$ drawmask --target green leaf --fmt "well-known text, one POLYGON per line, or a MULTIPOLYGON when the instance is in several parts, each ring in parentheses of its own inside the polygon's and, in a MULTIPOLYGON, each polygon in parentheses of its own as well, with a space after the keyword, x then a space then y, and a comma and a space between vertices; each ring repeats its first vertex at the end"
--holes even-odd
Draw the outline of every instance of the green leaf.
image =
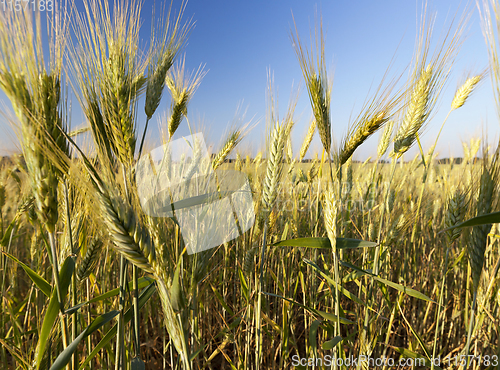
MULTIPOLYGON (((338 316, 334 314, 322 311, 316 310, 315 310, 317 313, 325 319, 333 322, 337 322, 338 320, 338 316)), ((340 317, 340 323, 345 324, 353 324, 356 323, 352 321, 344 318, 342 317, 340 317)))
MULTIPOLYGON (((300 303, 288 298, 271 293, 263 292, 262 293, 269 296, 277 297, 292 303, 312 313, 322 317, 326 320, 337 322, 338 318, 337 316, 331 313, 320 311, 304 305, 300 304, 300 303)), ((340 317, 340 323, 345 324, 354 324, 354 322, 350 320, 340 317)))
MULTIPOLYGON (((338 289, 338 286, 335 281, 320 269, 320 267, 311 261, 306 259, 303 259, 305 263, 311 266, 323 277, 332 285, 338 289)), ((346 296, 346 297, 355 302, 363 306, 367 307, 367 305, 359 298, 355 295, 344 288, 340 286, 340 292, 346 296)), ((370 310, 374 311, 371 307, 370 310)))
POLYGON ((309 342, 311 349, 312 349, 315 356, 317 355, 317 335, 318 329, 322 321, 318 320, 314 320, 309 329, 309 342))
POLYGON ((322 345, 322 349, 325 350, 330 350, 333 348, 343 340, 344 339, 340 336, 337 336, 332 339, 323 343, 322 345))
MULTIPOLYGON (((7 247, 9 246, 11 239, 12 233, 14 232, 14 228, 17 227, 19 219, 19 214, 16 214, 16 215, 7 228, 3 235, 1 236, 0 241, 0 246, 7 247)), ((12 237, 12 240, 17 238, 19 235, 15 237, 12 237)))
POLYGON ((215 202, 221 199, 231 195, 239 190, 213 192, 204 194, 184 199, 166 205, 158 204, 154 203, 158 202, 156 198, 161 199, 162 193, 160 192, 154 199, 149 202, 153 202, 145 207, 158 211, 165 211, 178 210, 215 202))
POLYGON ((240 269, 242 268, 238 268, 238 271, 241 285, 241 289, 247 303, 248 305, 249 301, 249 288, 242 270, 240 269))
MULTIPOLYGON (((42 327, 39 334, 39 338, 35 354, 36 362, 36 367, 38 370, 41 365, 48 339, 53 326, 61 307, 60 303, 59 303, 56 289, 53 289, 49 304, 43 320, 42 327)), ((62 298, 66 297, 68 289, 73 273, 75 266, 75 257, 69 257, 66 258, 60 270, 59 276, 60 290, 62 298)))
POLYGON ((215 295, 215 296, 219 302, 226 311, 230 313, 230 315, 234 315, 234 311, 228 306, 225 300, 220 294, 215 287, 211 285, 211 287, 215 295))
MULTIPOLYGON (((283 240, 279 242, 272 244, 272 246, 294 246, 299 247, 318 248, 331 249, 331 244, 329 239, 324 237, 310 237, 306 238, 299 238, 287 240, 283 240)), ((351 249, 363 247, 373 247, 377 245, 377 243, 355 239, 347 238, 342 238, 338 237, 336 240, 337 246, 336 244, 337 249, 351 249)))
POLYGON ((398 308, 404 320, 410 329, 412 333, 417 339, 417 340, 422 348, 428 360, 429 359, 430 360, 431 359, 431 355, 429 351, 426 347, 424 342, 420 336, 418 334, 413 328, 406 318, 399 304, 399 302, 397 302, 398 308))
POLYGON ((28 266, 22 262, 20 261, 15 257, 7 253, 2 251, 2 253, 22 267, 36 286, 48 297, 50 297, 51 293, 51 286, 47 281, 28 266))
MULTIPOLYGON (((425 358, 421 355, 410 350, 402 347, 396 347, 389 345, 388 346, 392 348, 406 358, 419 359, 425 360, 424 361, 424 366, 431 368, 432 365, 430 360, 425 358)), ((443 370, 442 368, 436 365, 434 365, 434 369, 439 370, 443 370)), ((421 364, 416 364, 419 365, 421 364)))
POLYGON ((189 360, 190 362, 194 361, 194 360, 199 354, 200 353, 204 350, 204 347, 203 346, 201 347, 196 351, 190 355, 189 360))
MULTIPOLYGON (((119 288, 116 288, 92 299, 88 301, 78 304, 72 307, 65 310, 65 314, 70 315, 79 310, 83 306, 110 298, 119 294, 119 288)), ((149 277, 143 277, 138 280, 138 288, 141 289, 153 284, 155 280, 149 277)), ((133 282, 128 282, 128 289, 131 290, 133 289, 133 282)))
POLYGON ((466 254, 467 250, 467 248, 462 248, 462 250, 456 258, 455 260, 449 269, 449 271, 450 271, 456 267, 460 262, 466 254))
POLYGON ((51 370, 63 370, 70 361, 74 352, 75 352, 79 343, 85 338, 107 323, 120 313, 116 310, 104 314, 96 318, 80 335, 61 352, 54 362, 50 369, 51 370))
POLYGON ((184 293, 180 279, 180 267, 182 262, 181 257, 178 262, 174 274, 172 281, 172 284, 170 288, 170 292, 171 304, 174 311, 178 313, 185 308, 186 302, 185 304, 184 293))
POLYGON ((231 195, 239 190, 232 191, 225 191, 208 193, 201 195, 196 196, 185 199, 172 203, 171 205, 173 209, 177 210, 185 208, 189 208, 191 207, 214 202, 231 195))
POLYGON ((16 347, 13 347, 10 345, 5 341, 0 338, 0 343, 17 361, 22 368, 27 370, 31 368, 30 364, 28 360, 24 359, 23 355, 20 350, 16 347))
POLYGON ((488 224, 500 223, 500 212, 493 212, 495 213, 491 213, 475 217, 461 223, 455 226, 446 229, 440 232, 442 232, 458 228, 483 225, 488 224))
POLYGON ((341 261, 341 265, 355 270, 363 273, 370 276, 377 281, 393 288, 410 296, 426 301, 437 303, 433 300, 424 294, 417 291, 411 288, 406 287, 402 285, 379 277, 367 271, 363 270, 358 267, 346 262, 341 261))
MULTIPOLYGON (((117 325, 115 324, 104 336, 98 344, 87 357, 84 362, 80 365, 79 370, 84 370, 90 362, 99 352, 103 348, 107 345, 116 334, 117 330, 117 325)), ((145 289, 141 292, 139 299, 139 308, 140 310, 156 291, 156 284, 151 284, 145 289)), ((127 323, 131 320, 133 315, 132 308, 129 308, 124 315, 124 322, 127 323)))

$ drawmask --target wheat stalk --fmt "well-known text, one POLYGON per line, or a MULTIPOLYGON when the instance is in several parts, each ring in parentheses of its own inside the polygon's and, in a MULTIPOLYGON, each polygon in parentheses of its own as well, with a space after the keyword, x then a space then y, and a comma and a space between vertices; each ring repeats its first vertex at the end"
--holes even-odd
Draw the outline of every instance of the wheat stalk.
POLYGON ((170 5, 169 11, 165 18, 167 23, 161 26, 162 33, 159 39, 156 39, 154 34, 151 44, 154 49, 151 56, 148 68, 148 78, 146 87, 145 110, 148 121, 152 117, 158 107, 161 100, 166 81, 167 73, 173 64, 177 55, 185 43, 189 32, 192 26, 192 22, 187 22, 181 26, 181 21, 187 2, 183 1, 173 27, 170 23, 170 18, 172 3, 170 5))
POLYGON ((433 70, 431 65, 429 64, 426 69, 422 71, 417 81, 411 94, 409 105, 402 123, 398 130, 394 139, 394 152, 400 155, 409 149, 416 139, 416 135, 424 123, 428 116, 429 112, 432 89, 432 84, 433 70))
POLYGON ((305 156, 309 148, 311 142, 316 131, 316 121, 314 120, 313 119, 309 127, 306 135, 302 144, 299 155, 299 162, 301 162, 305 156))
POLYGON ((386 153, 390 143, 393 131, 394 123, 395 122, 391 120, 389 121, 388 121, 382 134, 377 148, 377 153, 379 157, 381 157, 386 153))
MULTIPOLYGON (((486 248, 488 234, 491 229, 492 224, 486 224, 488 225, 475 226, 472 231, 471 241, 468 249, 473 281, 474 292, 477 292, 484 263, 484 256, 486 248)), ((490 213, 492 209, 492 202, 496 184, 496 170, 491 171, 487 168, 484 168, 481 176, 479 193, 476 208, 477 209, 476 214, 477 216, 490 213)))
POLYGON ((108 228, 110 239, 113 241, 115 249, 132 263, 145 271, 154 272, 153 264, 155 260, 155 249, 150 236, 146 229, 140 223, 137 219, 134 210, 118 196, 112 194, 109 190, 105 191, 101 190, 98 197, 101 208, 103 220, 108 228))
POLYGON ((102 248, 102 242, 98 238, 94 238, 89 244, 87 248, 86 252, 81 261, 76 272, 78 280, 81 281, 87 278, 90 274, 96 265, 98 260, 98 258, 102 248))
POLYGON ((380 128, 383 124, 389 120, 386 111, 381 111, 370 118, 359 123, 356 130, 353 135, 350 135, 344 143, 339 156, 340 165, 343 165, 352 155, 357 148, 369 137, 380 128))
POLYGON ((322 28, 322 23, 320 22, 319 30, 316 28, 316 51, 314 52, 312 46, 310 51, 303 49, 298 33, 297 27, 294 19, 295 31, 295 35, 291 33, 292 42, 301 68, 308 92, 321 141, 327 153, 330 153, 331 145, 331 126, 330 115, 331 93, 331 83, 328 79, 324 53, 324 40, 322 28))
POLYGON ((5 203, 5 198, 6 200, 5 193, 6 195, 5 187, 4 185, 0 185, 0 212, 3 207, 4 207, 5 203))
POLYGON ((280 184, 282 171, 282 162, 284 157, 285 133, 285 126, 276 123, 271 134, 270 143, 270 149, 268 155, 266 171, 264 182, 262 200, 265 209, 269 211, 272 209, 277 196, 280 184))
POLYGON ((174 67, 172 72, 167 76, 165 82, 170 91, 172 97, 171 110, 171 115, 168 121, 168 127, 169 137, 172 137, 180 124, 183 116, 187 116, 187 105, 206 73, 201 65, 195 73, 191 76, 185 76, 185 58, 183 58, 181 63, 174 67))
POLYGON ((324 218, 325 228, 333 250, 336 251, 336 241, 337 233, 336 226, 337 214, 337 210, 335 198, 335 192, 331 186, 325 193, 324 200, 324 218))
POLYGON ((462 107, 468 98, 482 79, 483 75, 482 74, 467 79, 463 85, 457 90, 451 104, 452 111, 459 108, 462 107))
MULTIPOLYGON (((66 130, 63 118, 61 99, 61 85, 62 55, 64 51, 64 39, 66 31, 64 12, 54 19, 48 18, 49 30, 49 38, 51 46, 49 54, 51 71, 47 71, 45 66, 41 30, 35 26, 30 13, 4 12, 0 17, 0 73, 0 87, 10 99, 21 125, 22 138, 21 143, 36 201, 38 218, 50 232, 54 232, 58 217, 57 185, 61 174, 44 155, 41 143, 49 142, 55 151, 59 150, 68 155, 68 147, 62 132, 66 130)), ((37 15, 36 24, 40 23, 40 15, 37 15)))
POLYGON ((71 51, 71 65, 76 77, 75 85, 78 98, 90 121, 94 137, 99 139, 98 145, 107 140, 111 142, 109 146, 120 162, 129 167, 133 165, 136 142, 135 118, 137 99, 142 92, 146 81, 144 74, 146 64, 138 54, 140 22, 140 6, 136 0, 127 5, 122 1, 116 1, 112 14, 108 3, 101 0, 85 0, 83 4, 85 8, 85 17, 76 12, 75 21, 77 26, 75 34, 76 38, 71 51), (91 121, 100 118, 97 112, 96 102, 102 117, 103 130, 100 121, 95 127, 91 121))
POLYGON ((218 168, 224 162, 227 157, 231 152, 238 144, 242 138, 242 132, 239 130, 235 130, 227 137, 226 141, 221 150, 220 150, 212 161, 212 167, 214 170, 218 168))
MULTIPOLYGON (((457 225, 463 221, 467 209, 466 206, 466 193, 459 189, 456 189, 449 198, 445 218, 445 225, 447 229, 457 225)), ((447 230, 447 235, 449 244, 452 244, 459 237, 461 233, 461 229, 457 228, 452 230, 447 230)))

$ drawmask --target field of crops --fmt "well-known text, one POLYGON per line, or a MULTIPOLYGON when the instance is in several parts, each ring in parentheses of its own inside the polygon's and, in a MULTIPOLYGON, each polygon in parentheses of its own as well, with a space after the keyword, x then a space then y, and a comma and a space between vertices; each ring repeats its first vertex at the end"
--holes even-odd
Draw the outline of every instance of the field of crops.
MULTIPOLYGON (((408 81, 382 83, 342 140, 335 140, 330 114, 331 81, 326 71, 320 24, 316 35, 318 48, 303 43, 296 31, 292 37, 314 116, 298 154, 291 148, 295 102, 291 101, 285 118, 278 118, 274 88, 270 77, 267 146, 252 157, 241 154, 238 147, 247 130, 236 126, 219 149, 206 156, 193 138, 190 158, 172 152, 177 127, 187 124, 188 103, 204 75, 201 69, 190 78, 179 55, 191 27, 176 15, 158 33, 145 61, 138 56, 138 4, 118 5, 112 18, 105 2, 87 0, 88 13, 72 15, 76 43, 68 41, 69 28, 64 14, 54 10, 49 37, 38 37, 42 31, 30 12, 0 12, 0 86, 13 104, 12 124, 21 132, 22 154, 3 158, 0 164, 0 345, 0 369, 284 369, 288 368, 389 369, 404 358, 407 368, 412 368, 473 369, 500 369, 500 257, 498 199, 500 180, 500 146, 491 148, 478 138, 464 142, 464 157, 438 161, 435 147, 421 147, 420 136, 432 117, 462 39, 463 22, 432 50, 430 28, 423 23, 408 81), (202 217, 222 218, 218 204, 227 197, 237 234, 208 249, 213 229, 224 222, 185 222, 186 208, 208 207, 202 217), (166 94, 171 95, 171 111, 165 122, 161 162, 169 171, 153 166, 156 159, 144 141, 149 122, 166 94), (146 175, 140 161, 160 179, 177 175, 187 185, 163 190, 170 214, 143 202, 146 175), (69 131, 67 96, 64 90, 68 73, 89 127, 79 131, 69 131), (353 153, 372 135, 380 136, 376 157, 363 162, 352 161, 353 153), (249 190, 243 198, 222 177, 237 170, 248 178, 249 190), (189 193, 205 181, 214 181, 213 194, 189 193), (314 135, 318 135, 324 150, 313 154, 309 147, 314 135), (192 228, 206 236, 202 241, 187 238, 192 228), (137 127, 137 115, 148 118, 144 132, 137 127), (420 153, 411 158, 407 151, 417 146, 420 153), (250 199, 250 206, 241 212, 241 201, 250 199), (86 135, 93 145, 82 145, 81 135, 86 135)), ((451 103, 439 106, 450 111, 443 125, 462 109, 488 73, 481 71, 466 77, 451 103)), ((500 68, 496 54, 496 14, 483 9, 491 57, 491 75, 495 87, 500 86, 500 68)))

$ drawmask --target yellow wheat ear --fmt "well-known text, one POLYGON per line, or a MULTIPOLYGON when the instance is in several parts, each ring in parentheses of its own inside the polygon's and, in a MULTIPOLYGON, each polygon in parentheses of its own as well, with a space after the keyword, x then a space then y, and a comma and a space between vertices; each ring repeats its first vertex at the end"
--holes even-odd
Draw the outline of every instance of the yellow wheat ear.
POLYGON ((478 85, 482 80, 485 74, 481 74, 473 77, 468 78, 462 86, 457 90, 451 104, 452 111, 453 110, 457 109, 463 106, 466 101, 478 85))
POLYGON ((322 144, 329 156, 332 142, 331 133, 330 109, 331 103, 331 94, 332 84, 328 77, 324 52, 324 40, 321 20, 315 31, 315 37, 316 49, 312 45, 310 50, 304 49, 299 37, 297 27, 294 19, 295 33, 291 32, 291 39, 301 68, 308 92, 313 111, 314 116, 322 144))

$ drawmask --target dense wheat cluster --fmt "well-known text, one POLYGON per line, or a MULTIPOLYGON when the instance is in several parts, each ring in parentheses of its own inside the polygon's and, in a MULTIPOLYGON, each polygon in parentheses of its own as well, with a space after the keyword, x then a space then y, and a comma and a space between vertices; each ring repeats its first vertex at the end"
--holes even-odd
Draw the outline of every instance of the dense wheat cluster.
MULTIPOLYGON (((312 118, 297 154, 292 151, 295 100, 291 102, 284 120, 278 117, 270 78, 267 147, 254 156, 240 151, 238 145, 246 134, 246 126, 235 127, 204 165, 218 175, 234 169, 248 176, 256 221, 245 231, 232 203, 239 237, 193 255, 187 252, 179 219, 180 203, 174 203, 169 217, 153 217, 143 207, 136 164, 142 155, 153 161, 144 140, 148 128, 138 129, 137 116, 143 113, 149 123, 168 89, 170 93, 170 113, 164 123, 165 146, 175 139, 175 131, 188 120, 188 103, 205 74, 201 68, 190 76, 179 56, 193 24, 183 21, 184 2, 177 14, 171 8, 148 53, 137 52, 141 8, 136 2, 117 1, 113 10, 103 1, 85 0, 86 13, 70 19, 62 7, 48 20, 49 38, 43 38, 39 19, 28 13, 0 13, 0 86, 12 103, 15 115, 11 123, 19 128, 22 153, 0 160, 0 288, 3 296, 0 311, 0 365, 1 369, 271 369, 312 368, 310 358, 317 369, 390 368, 387 362, 379 366, 363 362, 346 365, 351 358, 423 359, 420 366, 437 369, 500 369, 500 237, 498 208, 500 146, 491 148, 480 138, 464 142, 464 157, 437 160, 436 145, 422 149, 419 139, 435 108, 457 57, 465 23, 461 21, 433 53, 428 26, 422 25, 408 82, 383 82, 340 141, 330 112, 331 84, 325 65, 321 27, 317 30, 316 48, 302 44, 295 28, 292 38, 311 102, 312 118), (87 120, 87 129, 70 131, 64 82, 69 79, 87 120), (372 135, 379 135, 377 157, 361 162, 353 160, 353 153, 372 135), (88 150, 74 140, 85 131, 93 144, 88 150), (309 149, 313 137, 318 134, 324 149, 316 154, 309 149), (419 153, 411 158, 407 152, 418 141, 419 153), (328 356, 341 360, 329 365, 319 360, 328 356)), ((485 76, 485 70, 467 78, 450 102, 443 101, 450 111, 443 124, 467 104, 485 76)), ((500 84, 494 27, 489 5, 485 3, 483 17, 489 46, 493 81, 500 84)), ((184 179, 195 185, 202 156, 201 149, 194 148, 184 179)), ((182 200, 193 205, 202 204, 201 196, 182 200)), ((228 195, 217 182, 217 200, 228 195)))

